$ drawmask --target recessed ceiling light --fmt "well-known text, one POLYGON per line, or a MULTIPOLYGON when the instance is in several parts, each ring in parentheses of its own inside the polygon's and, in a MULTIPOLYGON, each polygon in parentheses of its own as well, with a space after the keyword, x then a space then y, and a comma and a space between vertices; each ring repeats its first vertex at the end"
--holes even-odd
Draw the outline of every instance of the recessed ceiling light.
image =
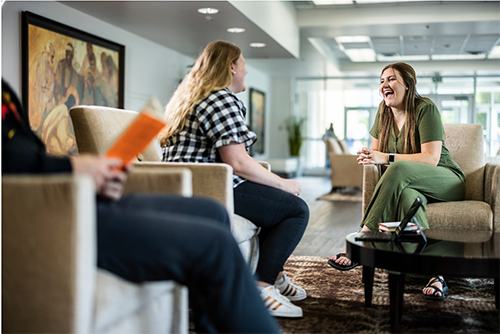
POLYGON ((240 28, 234 27, 236 28, 228 28, 227 31, 231 33, 242 33, 246 30, 244 28, 240 28))
POLYGON ((431 56, 432 60, 463 60, 480 59, 484 59, 486 58, 486 54, 437 54, 431 56))
POLYGON ((488 57, 488 59, 500 59, 500 46, 496 45, 489 54, 488 57))
POLYGON ((373 62, 376 60, 376 56, 375 52, 371 49, 349 49, 344 51, 350 59, 351 61, 356 62, 373 62))
POLYGON ((324 5, 334 5, 349 4, 353 4, 353 1, 351 0, 313 0, 313 2, 314 4, 319 6, 324 5))
POLYGON ((258 48, 262 48, 266 46, 266 44, 264 43, 259 43, 255 42, 257 43, 250 43, 250 47, 258 48))
POLYGON ((380 61, 429 61, 430 57, 427 55, 402 55, 396 54, 391 56, 382 54, 377 54, 377 60, 380 61))
POLYGON ((355 43, 370 42, 370 37, 368 36, 339 36, 334 39, 339 43, 355 43))
POLYGON ((207 14, 209 15, 216 14, 220 11, 218 9, 214 8, 206 7, 208 8, 202 8, 198 9, 198 12, 202 14, 207 14))

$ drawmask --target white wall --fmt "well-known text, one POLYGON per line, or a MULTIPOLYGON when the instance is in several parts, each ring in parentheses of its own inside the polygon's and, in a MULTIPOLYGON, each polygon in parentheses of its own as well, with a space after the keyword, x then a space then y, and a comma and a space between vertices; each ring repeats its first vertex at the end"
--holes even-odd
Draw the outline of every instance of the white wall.
MULTIPOLYGON (((125 109, 140 110, 151 95, 157 95, 162 105, 165 105, 181 79, 187 72, 194 59, 121 29, 64 5, 56 2, 36 2, 6 1, 2 7, 2 77, 21 95, 21 11, 28 11, 120 44, 125 45, 125 109)), ((263 159, 268 157, 270 132, 276 129, 269 124, 271 105, 271 79, 267 74, 251 67, 251 60, 247 60, 248 74, 246 78, 247 91, 239 94, 240 99, 249 107, 249 87, 262 91, 266 94, 266 128, 265 132, 266 148, 266 154, 256 158, 263 159)))

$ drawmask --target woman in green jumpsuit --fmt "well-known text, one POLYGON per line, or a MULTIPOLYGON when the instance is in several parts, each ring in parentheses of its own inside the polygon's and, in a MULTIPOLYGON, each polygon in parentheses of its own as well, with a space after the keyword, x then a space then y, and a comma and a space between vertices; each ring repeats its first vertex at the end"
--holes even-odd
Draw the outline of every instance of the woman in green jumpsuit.
MULTIPOLYGON (((361 225, 363 231, 378 230, 378 222, 400 221, 418 195, 423 199, 423 209, 417 212, 416 217, 422 227, 429 228, 424 208, 427 203, 465 200, 465 175, 453 160, 444 142, 444 132, 440 114, 435 104, 429 99, 421 97, 416 90, 416 75, 414 69, 406 63, 394 63, 383 68, 380 80, 380 92, 384 99, 379 106, 376 118, 370 133, 372 137, 372 148, 364 148, 359 152, 358 163, 363 165, 368 164, 390 164, 377 184, 361 225)), ((448 290, 442 276, 433 276, 423 290, 424 298, 443 300, 448 290)), ((343 253, 339 253, 329 261, 330 265, 341 270, 353 269, 357 264, 350 261, 343 253)))

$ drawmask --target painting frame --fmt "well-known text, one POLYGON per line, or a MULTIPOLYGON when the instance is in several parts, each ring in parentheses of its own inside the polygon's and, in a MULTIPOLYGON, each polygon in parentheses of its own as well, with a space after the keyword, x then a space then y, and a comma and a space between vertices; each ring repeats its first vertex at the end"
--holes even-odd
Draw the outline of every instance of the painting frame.
POLYGON ((46 145, 49 153, 56 155, 78 155, 72 124, 69 116, 69 109, 76 105, 97 105, 124 109, 125 57, 125 46, 55 21, 28 11, 22 11, 22 50, 21 73, 22 83, 21 88, 23 105, 28 117, 30 126, 46 145), (51 145, 56 142, 69 144, 51 145))
POLYGON ((259 155, 263 155, 265 152, 265 129, 266 121, 265 123, 266 109, 266 98, 265 93, 261 91, 254 88, 250 88, 249 97, 250 95, 249 112, 249 125, 251 130, 256 134, 258 139, 257 142, 252 145, 250 149, 250 155, 254 156, 259 155))

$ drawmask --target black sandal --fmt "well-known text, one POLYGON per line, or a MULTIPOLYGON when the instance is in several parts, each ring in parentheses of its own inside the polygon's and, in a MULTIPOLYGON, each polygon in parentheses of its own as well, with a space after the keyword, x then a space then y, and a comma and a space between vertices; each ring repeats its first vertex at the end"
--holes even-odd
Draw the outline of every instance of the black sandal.
POLYGON ((445 281, 439 277, 437 276, 430 276, 428 284, 424 287, 429 287, 435 290, 434 291, 430 296, 424 293, 423 294, 423 298, 427 300, 432 300, 443 301, 448 294, 449 293, 449 289, 445 281), (434 286, 431 285, 436 282, 440 282, 442 284, 443 288, 442 290, 434 286), (437 296, 436 293, 440 292, 442 296, 437 296))
MULTIPOLYGON (((359 263, 351 261, 351 265, 342 265, 335 262, 335 260, 331 259, 329 259, 328 262, 329 265, 336 269, 343 271, 347 271, 359 266, 359 263)), ((339 253, 337 254, 336 255, 336 260, 340 258, 341 257, 346 257, 346 253, 339 253)))

